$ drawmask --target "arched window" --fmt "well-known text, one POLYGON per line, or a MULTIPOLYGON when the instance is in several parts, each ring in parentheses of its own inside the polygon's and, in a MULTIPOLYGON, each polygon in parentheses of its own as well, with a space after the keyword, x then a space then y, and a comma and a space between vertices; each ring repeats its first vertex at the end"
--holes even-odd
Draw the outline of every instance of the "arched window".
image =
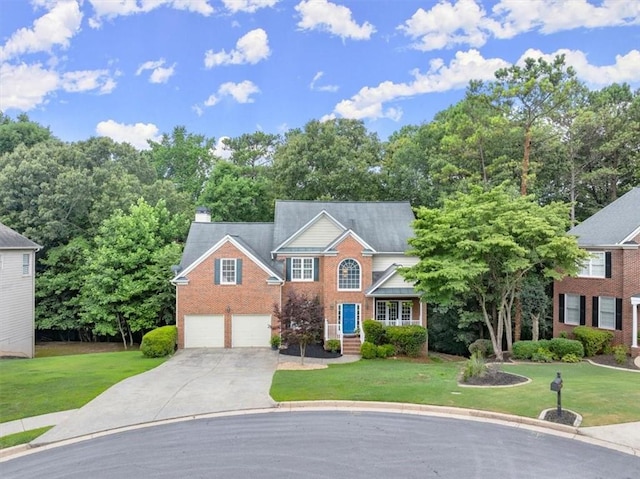
POLYGON ((353 259, 345 259, 340 264, 338 268, 338 290, 360 290, 360 265, 353 259))

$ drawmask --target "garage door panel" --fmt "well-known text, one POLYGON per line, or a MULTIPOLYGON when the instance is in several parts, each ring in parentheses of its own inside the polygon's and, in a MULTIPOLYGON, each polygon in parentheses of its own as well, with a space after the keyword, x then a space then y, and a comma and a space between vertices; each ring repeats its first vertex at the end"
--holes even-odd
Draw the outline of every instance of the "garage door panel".
POLYGON ((186 315, 184 319, 184 348, 224 347, 224 315, 186 315))
POLYGON ((271 332, 271 315, 267 314, 265 315, 233 315, 232 320, 232 347, 269 347, 271 332))

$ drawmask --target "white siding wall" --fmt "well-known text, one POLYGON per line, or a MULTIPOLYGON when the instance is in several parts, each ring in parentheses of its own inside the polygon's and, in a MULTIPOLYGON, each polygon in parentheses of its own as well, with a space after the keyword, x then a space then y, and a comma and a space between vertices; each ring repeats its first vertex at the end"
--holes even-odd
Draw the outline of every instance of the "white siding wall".
POLYGON ((384 288, 400 288, 413 287, 413 283, 405 282, 404 278, 399 274, 395 274, 381 286, 384 288))
POLYGON ((298 237, 294 241, 287 245, 289 247, 325 247, 338 237, 343 231, 334 224, 334 223, 325 217, 321 217, 298 237))
POLYGON ((31 250, 0 250, 0 355, 7 356, 14 356, 33 357, 34 353, 34 271, 35 253, 31 250), (23 254, 30 254, 30 275, 23 276, 23 254))
POLYGON ((394 256, 392 255, 375 255, 373 259, 373 271, 380 272, 384 271, 388 268, 394 263, 403 265, 404 266, 411 266, 417 263, 418 259, 417 257, 401 255, 394 256))

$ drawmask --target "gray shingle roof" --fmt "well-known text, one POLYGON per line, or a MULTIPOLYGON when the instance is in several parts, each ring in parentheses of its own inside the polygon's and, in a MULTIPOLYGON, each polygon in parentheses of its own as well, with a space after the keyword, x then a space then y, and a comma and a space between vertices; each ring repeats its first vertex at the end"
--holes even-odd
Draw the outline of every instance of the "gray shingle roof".
POLYGON ((39 249, 42 247, 10 228, 1 223, 0 224, 0 249, 39 249))
POLYGON ((579 245, 584 247, 591 246, 620 245, 630 234, 640 227, 640 187, 636 187, 570 230, 568 234, 577 236, 579 245))
POLYGON ((275 225, 273 247, 278 247, 292 235, 317 215, 324 210, 339 222, 346 228, 350 229, 379 252, 405 252, 408 247, 408 239, 414 234, 411 225, 415 218, 409 202, 332 202, 310 201, 277 201, 275 207, 275 225))

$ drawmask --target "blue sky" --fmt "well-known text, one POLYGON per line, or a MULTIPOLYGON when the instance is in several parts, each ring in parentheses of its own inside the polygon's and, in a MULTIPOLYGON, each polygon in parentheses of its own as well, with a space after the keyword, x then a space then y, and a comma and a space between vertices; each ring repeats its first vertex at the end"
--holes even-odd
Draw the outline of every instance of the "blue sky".
POLYGON ((107 136, 145 149, 147 139, 157 140, 178 125, 215 139, 255 132, 282 133, 317 118, 359 118, 383 140, 403 126, 430 121, 435 113, 460 100, 470 79, 492 80, 494 70, 520 62, 527 56, 552 58, 562 52, 582 80, 595 90, 613 82, 625 82, 640 88, 640 1, 624 0, 354 0, 3 0, 0 6, 0 110, 13 117, 24 111, 64 141, 85 140, 92 136, 107 136))

